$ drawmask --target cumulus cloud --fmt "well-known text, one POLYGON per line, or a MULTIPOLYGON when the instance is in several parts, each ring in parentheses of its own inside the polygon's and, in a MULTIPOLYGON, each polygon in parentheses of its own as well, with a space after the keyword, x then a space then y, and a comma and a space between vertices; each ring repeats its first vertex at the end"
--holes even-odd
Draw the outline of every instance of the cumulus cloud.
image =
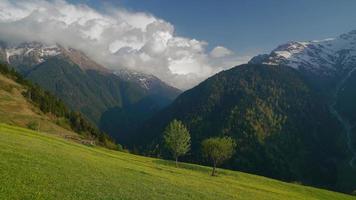
POLYGON ((228 56, 232 54, 233 54, 233 52, 226 48, 222 46, 218 46, 214 48, 210 53, 210 55, 214 58, 218 58, 228 56))
POLYGON ((65 47, 71 47, 82 51, 99 63, 111 69, 125 68, 155 75, 164 81, 176 87, 183 89, 190 88, 206 78, 221 70, 246 61, 234 56, 233 52, 221 46, 215 47, 210 53, 206 53, 207 42, 194 39, 177 36, 173 25, 148 13, 136 12, 131 12, 121 8, 109 9, 104 12, 99 12, 85 5, 75 5, 62 0, 47 1, 43 0, 19 0, 15 1, 3 0, 0 3, 0 40, 16 44, 16 43, 36 41, 48 44, 59 44, 65 47))

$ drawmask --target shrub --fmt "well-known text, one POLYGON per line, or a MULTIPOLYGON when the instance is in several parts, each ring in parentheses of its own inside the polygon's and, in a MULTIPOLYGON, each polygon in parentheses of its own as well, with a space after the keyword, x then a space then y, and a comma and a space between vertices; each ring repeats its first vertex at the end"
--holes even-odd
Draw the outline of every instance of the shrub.
POLYGON ((26 125, 28 129, 35 130, 35 131, 39 130, 39 123, 35 121, 32 121, 30 122, 26 125))

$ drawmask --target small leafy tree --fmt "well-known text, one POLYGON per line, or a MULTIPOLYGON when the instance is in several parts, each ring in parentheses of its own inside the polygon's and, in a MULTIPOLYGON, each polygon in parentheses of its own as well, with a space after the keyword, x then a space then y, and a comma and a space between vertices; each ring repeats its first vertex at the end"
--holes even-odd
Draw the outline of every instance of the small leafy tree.
POLYGON ((187 153, 190 149, 191 142, 190 139, 190 134, 188 130, 181 121, 175 120, 173 120, 166 128, 164 134, 164 141, 166 146, 171 153, 175 159, 176 165, 178 168, 178 157, 183 155, 187 153))
POLYGON ((217 138, 213 138, 205 139, 202 143, 202 149, 204 157, 208 158, 212 162, 213 166, 212 176, 215 176, 216 172, 216 167, 221 164, 225 161, 231 158, 235 151, 236 144, 234 140, 232 138, 228 137, 215 137, 217 138))

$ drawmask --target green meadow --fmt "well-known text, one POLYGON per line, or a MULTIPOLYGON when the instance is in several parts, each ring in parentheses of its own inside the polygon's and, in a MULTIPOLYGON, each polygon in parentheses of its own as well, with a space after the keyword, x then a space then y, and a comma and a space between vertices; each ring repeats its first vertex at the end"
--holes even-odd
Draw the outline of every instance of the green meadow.
POLYGON ((138 156, 126 153, 108 150, 103 148, 87 146, 68 141, 58 136, 40 133, 26 129, 8 125, 0 124, 0 199, 16 199, 20 200, 33 199, 63 199, 103 199, 107 200, 116 199, 200 199, 204 200, 211 199, 251 199, 255 200, 264 199, 274 200, 299 199, 318 199, 322 200, 355 199, 355 197, 334 192, 279 181, 249 174, 219 169, 217 177, 210 177, 210 167, 180 163, 180 168, 176 168, 173 162, 138 156))

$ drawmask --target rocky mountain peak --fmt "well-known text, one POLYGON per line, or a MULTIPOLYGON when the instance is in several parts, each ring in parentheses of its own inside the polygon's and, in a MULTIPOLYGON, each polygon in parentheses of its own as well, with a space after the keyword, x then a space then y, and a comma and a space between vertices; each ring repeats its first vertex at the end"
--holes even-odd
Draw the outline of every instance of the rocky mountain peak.
POLYGON ((72 62, 76 64, 83 70, 94 70, 107 73, 111 71, 97 63, 88 57, 82 52, 78 50, 71 48, 66 48, 61 46, 57 44, 49 45, 43 43, 37 42, 27 42, 16 45, 9 45, 3 42, 1 46, 0 53, 1 59, 12 65, 20 65, 27 66, 30 70, 32 66, 40 64, 44 62, 50 58, 57 56, 61 56, 72 62))
POLYGON ((255 57, 249 63, 260 63, 272 65, 285 65, 297 69, 310 72, 319 76, 329 77, 333 77, 347 73, 349 71, 356 66, 356 30, 345 34, 340 35, 339 37, 320 40, 316 40, 304 42, 299 42, 293 41, 279 46, 269 54, 261 56, 255 57))

